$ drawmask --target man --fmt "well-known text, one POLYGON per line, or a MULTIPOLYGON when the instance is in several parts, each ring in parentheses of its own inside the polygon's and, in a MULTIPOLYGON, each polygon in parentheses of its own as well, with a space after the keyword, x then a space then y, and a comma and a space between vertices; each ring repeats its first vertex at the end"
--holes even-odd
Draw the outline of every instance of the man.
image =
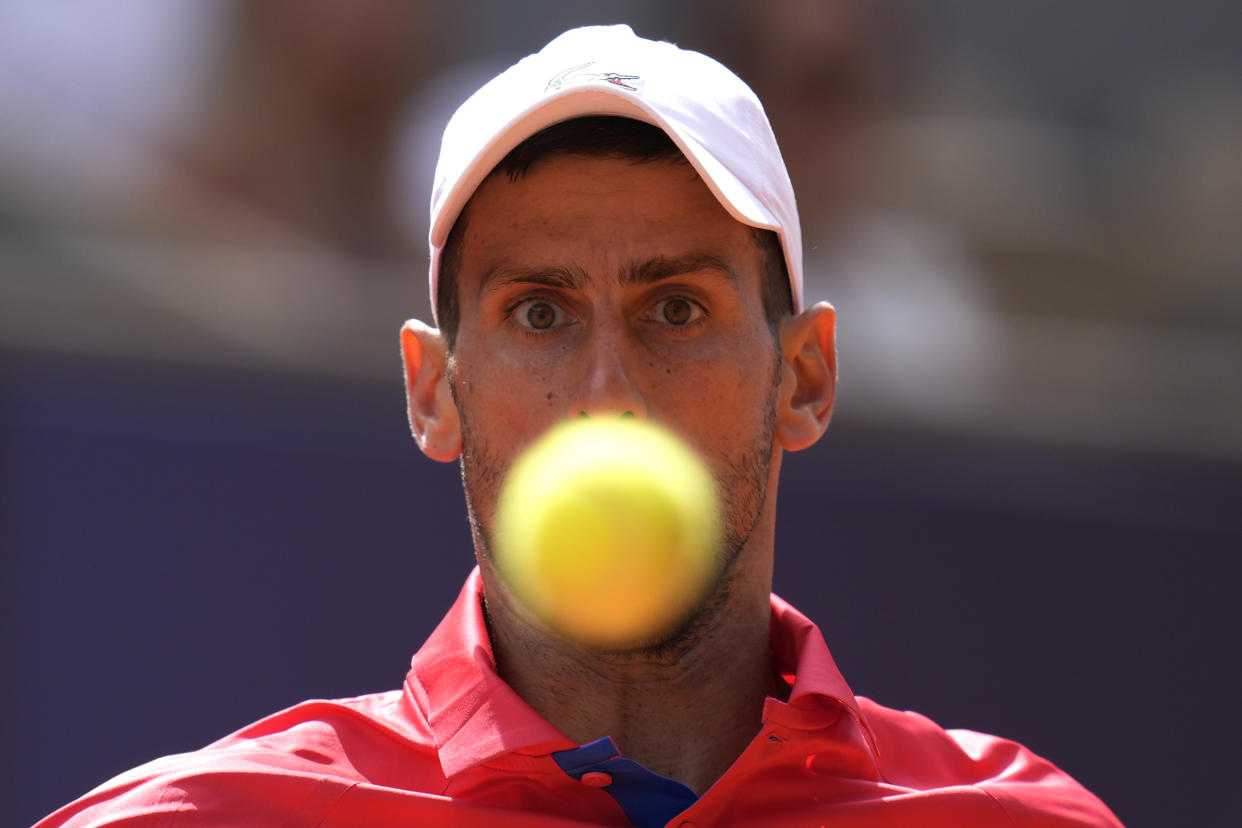
POLYGON ((123 775, 50 817, 45 824, 572 825, 998 825, 1117 826, 1107 807, 1058 769, 1012 742, 970 732, 947 732, 918 715, 893 711, 852 695, 813 623, 770 593, 777 482, 782 453, 812 445, 827 428, 835 391, 834 313, 826 303, 803 308, 800 242, 793 192, 759 101, 729 70, 703 56, 641 39, 619 25, 570 31, 491 82, 463 105, 446 130, 432 203, 431 290, 439 328, 408 322, 402 332, 410 422, 418 445, 433 460, 460 461, 479 566, 442 624, 417 653, 403 690, 346 700, 308 702, 256 723, 198 752, 168 757, 123 775), (723 574, 714 591, 680 631, 624 652, 599 651, 554 634, 519 610, 491 557, 497 491, 516 456, 555 423, 581 416, 648 418, 676 432, 701 454, 719 482, 724 506, 723 574))

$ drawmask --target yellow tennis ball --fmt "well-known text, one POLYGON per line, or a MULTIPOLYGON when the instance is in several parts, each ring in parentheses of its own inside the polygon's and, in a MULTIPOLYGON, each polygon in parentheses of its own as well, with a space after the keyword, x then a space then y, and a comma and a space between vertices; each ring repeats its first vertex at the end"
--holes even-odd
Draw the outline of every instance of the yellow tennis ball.
POLYGON ((622 649, 654 643, 689 618, 713 584, 719 567, 721 538, 719 500, 712 476, 695 452, 667 430, 637 419, 578 419, 554 427, 518 459, 505 482, 498 502, 494 554, 497 567, 515 597, 547 627, 583 643, 606 649, 622 649))

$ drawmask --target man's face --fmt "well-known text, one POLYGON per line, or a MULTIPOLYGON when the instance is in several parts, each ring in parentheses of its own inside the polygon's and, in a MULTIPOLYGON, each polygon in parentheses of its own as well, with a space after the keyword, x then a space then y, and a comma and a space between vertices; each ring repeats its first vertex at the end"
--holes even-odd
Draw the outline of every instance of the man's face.
POLYGON ((759 518, 768 495, 777 393, 778 349, 764 315, 761 294, 763 256, 749 228, 730 218, 689 165, 554 155, 536 163, 523 178, 489 177, 470 201, 457 274, 461 319, 446 373, 460 417, 464 484, 484 568, 497 496, 505 474, 518 455, 552 425, 568 418, 631 415, 662 423, 695 447, 714 471, 723 493, 730 552, 736 556, 759 518))

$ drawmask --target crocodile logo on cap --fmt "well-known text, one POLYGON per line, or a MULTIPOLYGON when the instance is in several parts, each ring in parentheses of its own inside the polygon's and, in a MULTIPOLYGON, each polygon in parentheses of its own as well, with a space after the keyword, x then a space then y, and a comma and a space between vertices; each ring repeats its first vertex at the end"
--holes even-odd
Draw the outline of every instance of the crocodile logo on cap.
POLYGON ((601 80, 630 91, 637 91, 637 87, 628 82, 639 80, 639 76, 612 72, 604 72, 584 71, 595 65, 594 60, 586 63, 564 70, 550 79, 545 88, 545 92, 551 92, 569 85, 591 80, 601 80))

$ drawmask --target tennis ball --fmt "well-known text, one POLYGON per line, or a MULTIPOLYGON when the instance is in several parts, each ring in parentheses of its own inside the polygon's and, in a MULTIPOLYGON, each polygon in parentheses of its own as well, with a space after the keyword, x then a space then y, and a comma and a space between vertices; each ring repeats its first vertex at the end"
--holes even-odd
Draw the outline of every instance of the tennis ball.
POLYGON ((712 475, 693 450, 662 427, 632 419, 575 419, 554 427, 519 457, 503 485, 497 508, 494 561, 512 593, 539 620, 554 631, 594 647, 617 650, 655 643, 684 623, 704 599, 719 570, 721 537, 719 500, 712 475))

